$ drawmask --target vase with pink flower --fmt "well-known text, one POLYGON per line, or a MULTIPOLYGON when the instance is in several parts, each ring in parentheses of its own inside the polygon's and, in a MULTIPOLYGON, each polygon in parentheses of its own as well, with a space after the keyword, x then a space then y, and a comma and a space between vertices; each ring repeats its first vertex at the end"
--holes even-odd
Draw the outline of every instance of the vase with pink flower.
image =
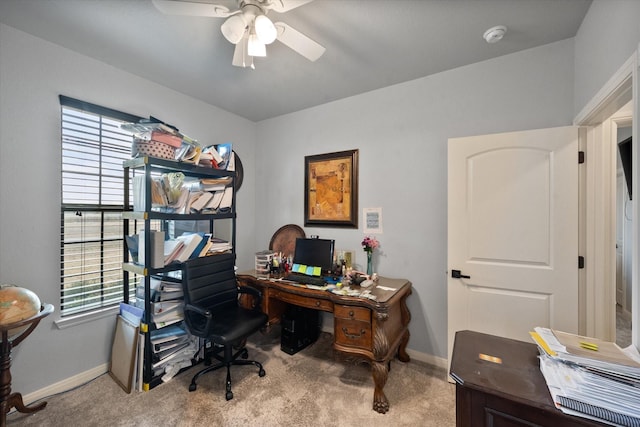
POLYGON ((370 277, 373 273, 373 264, 372 259, 373 251, 380 246, 379 241, 374 237, 366 236, 363 240, 361 244, 363 248, 367 255, 367 273, 370 277))

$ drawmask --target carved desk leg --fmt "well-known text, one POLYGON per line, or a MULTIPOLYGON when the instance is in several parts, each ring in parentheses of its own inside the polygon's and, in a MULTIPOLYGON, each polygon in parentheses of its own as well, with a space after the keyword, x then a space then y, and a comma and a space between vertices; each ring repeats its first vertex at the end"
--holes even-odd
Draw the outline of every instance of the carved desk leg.
POLYGON ((390 345, 388 337, 384 327, 388 317, 387 312, 378 312, 376 315, 377 326, 373 338, 373 353, 375 360, 373 360, 371 365, 373 378, 375 387, 374 391, 373 408, 376 411, 383 414, 387 412, 389 408, 389 403, 383 389, 387 381, 389 369, 389 355, 390 345))
POLYGON ((376 325, 373 341, 373 353, 375 360, 371 361, 373 379, 375 384, 373 404, 373 409, 380 413, 386 413, 389 409, 389 403, 383 389, 387 381, 390 367, 390 362, 395 354, 399 360, 406 363, 410 361, 410 356, 407 354, 406 349, 410 336, 408 325, 411 319, 411 315, 406 304, 406 299, 412 292, 407 292, 402 298, 400 302, 400 308, 402 328, 406 328, 395 350, 391 348, 391 346, 385 326, 390 314, 386 312, 376 312, 376 325))
POLYGON ((384 361, 382 362, 372 361, 372 372, 375 385, 373 403, 373 410, 380 413, 385 414, 389 409, 389 403, 383 389, 387 381, 389 369, 388 368, 388 362, 384 361))

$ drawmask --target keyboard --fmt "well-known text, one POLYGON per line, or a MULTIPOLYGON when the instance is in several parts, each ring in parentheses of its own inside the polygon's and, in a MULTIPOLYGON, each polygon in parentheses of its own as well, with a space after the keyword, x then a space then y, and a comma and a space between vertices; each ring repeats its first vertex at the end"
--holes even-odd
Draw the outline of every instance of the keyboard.
POLYGON ((295 282, 303 284, 306 284, 318 286, 325 286, 326 284, 323 278, 314 276, 310 276, 302 274, 296 273, 289 273, 283 278, 286 280, 295 282))

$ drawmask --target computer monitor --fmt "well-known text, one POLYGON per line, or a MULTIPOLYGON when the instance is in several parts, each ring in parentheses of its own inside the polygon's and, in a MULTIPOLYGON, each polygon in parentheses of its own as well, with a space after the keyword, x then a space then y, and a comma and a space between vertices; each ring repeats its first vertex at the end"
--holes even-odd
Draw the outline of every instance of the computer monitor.
POLYGON ((294 251, 293 262, 302 265, 317 267, 321 267, 321 274, 328 275, 333 270, 334 240, 313 238, 297 238, 294 251))

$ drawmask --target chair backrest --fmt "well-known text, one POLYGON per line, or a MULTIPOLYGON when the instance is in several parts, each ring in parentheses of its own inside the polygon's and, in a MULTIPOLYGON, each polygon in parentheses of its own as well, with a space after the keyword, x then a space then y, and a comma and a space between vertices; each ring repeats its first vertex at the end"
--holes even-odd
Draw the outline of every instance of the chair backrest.
POLYGON ((182 271, 183 279, 183 287, 185 303, 195 305, 213 311, 232 304, 237 305, 238 291, 234 269, 235 263, 235 254, 229 253, 202 257, 189 260, 184 263, 182 271))

